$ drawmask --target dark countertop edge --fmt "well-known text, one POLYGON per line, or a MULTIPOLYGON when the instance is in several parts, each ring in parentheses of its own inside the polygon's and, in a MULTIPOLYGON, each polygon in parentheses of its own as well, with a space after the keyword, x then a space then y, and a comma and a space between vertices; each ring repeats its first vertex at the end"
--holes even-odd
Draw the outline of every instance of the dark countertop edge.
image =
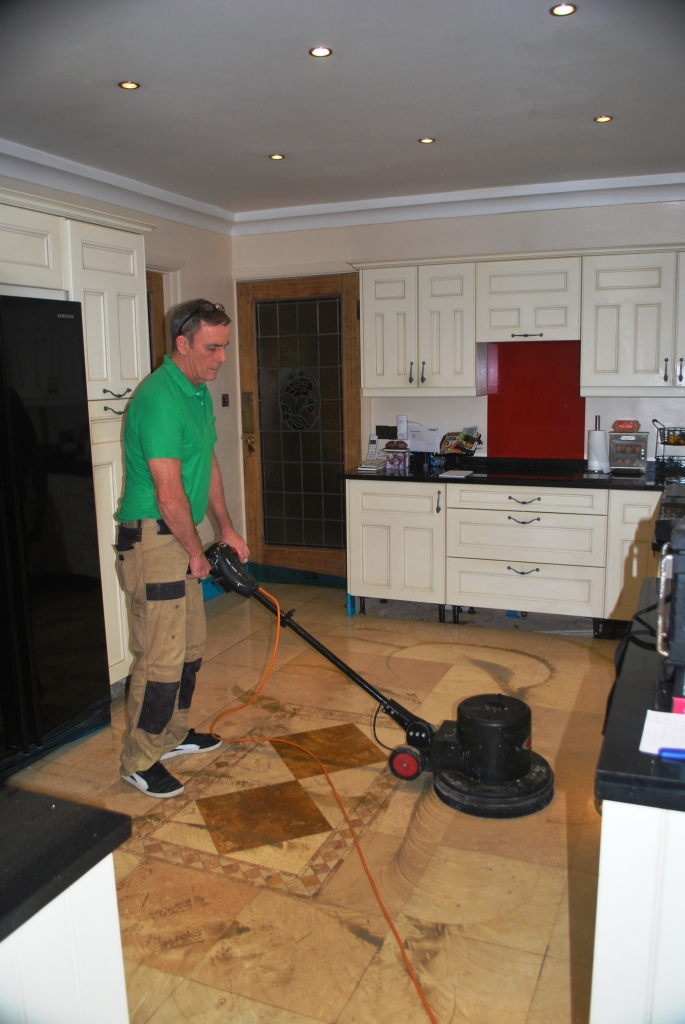
POLYGON ((612 478, 607 475, 600 475, 598 479, 587 477, 570 479, 548 476, 499 475, 495 476, 479 475, 474 474, 463 478, 442 478, 438 475, 425 474, 416 472, 404 475, 396 474, 346 473, 341 475, 344 480, 368 480, 395 481, 402 483, 422 483, 498 485, 512 487, 546 487, 609 490, 622 490, 656 492, 662 492, 665 484, 644 478, 612 478))
MULTIPOLYGON (((61 842, 55 843, 55 836, 51 835, 38 856, 29 860, 25 859, 9 877, 4 873, 0 877, 0 942, 5 939, 82 877, 131 836, 131 818, 126 815, 53 797, 47 797, 53 803, 63 805, 73 803, 75 817, 61 842)), ((46 795, 24 791, 28 798, 35 796, 45 799, 46 795)))
POLYGON ((653 785, 654 780, 629 774, 617 779, 617 773, 597 769, 594 793, 598 800, 606 800, 679 811, 685 810, 685 794, 683 790, 683 784, 676 780, 659 779, 660 786, 658 788, 653 785), (673 787, 667 786, 672 781, 673 787))

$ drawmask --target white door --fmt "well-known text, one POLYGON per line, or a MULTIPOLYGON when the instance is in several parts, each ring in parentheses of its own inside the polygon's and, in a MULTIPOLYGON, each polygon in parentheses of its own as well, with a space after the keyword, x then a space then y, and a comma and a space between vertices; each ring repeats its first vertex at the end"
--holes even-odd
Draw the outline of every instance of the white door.
POLYGON ((65 286, 63 264, 62 221, 60 217, 3 204, 0 208, 0 283, 63 290, 65 286))
POLYGON ((581 364, 581 394, 647 395, 672 387, 676 376, 674 336, 676 254, 667 252, 638 254, 590 256, 583 259, 583 302, 581 364))
POLYGON ((430 602, 443 604, 445 599, 445 488, 431 484, 412 484, 408 482, 348 481, 347 523, 348 581, 349 592, 353 595, 430 602))
POLYGON ((106 634, 111 684, 128 675, 133 659, 129 646, 129 632, 128 615, 124 595, 119 584, 116 568, 117 555, 115 550, 116 526, 114 516, 119 504, 123 480, 122 422, 128 405, 128 401, 89 402, 95 501, 106 634))
POLYGON ((70 297, 82 304, 89 400, 130 396, 138 383, 150 372, 144 244, 142 235, 70 220, 68 224, 70 245, 70 297))
POLYGON ((453 394, 466 393, 475 395, 476 381, 475 315, 475 264, 471 263, 419 266, 418 271, 419 387, 433 390, 447 388, 453 394))
POLYGON ((364 389, 377 389, 381 393, 393 390, 415 389, 418 385, 417 340, 417 268, 413 267, 363 270, 361 274, 361 308, 363 385, 364 389))
POLYGON ((638 600, 644 578, 658 575, 659 561, 658 555, 652 552, 651 545, 657 508, 661 497, 661 493, 613 491, 609 492, 605 603, 604 618, 631 620, 638 608, 638 600))
POLYGON ((576 340, 580 338, 580 270, 581 262, 579 257, 501 261, 478 263, 476 271, 476 338, 478 342, 499 341, 515 341, 576 340))

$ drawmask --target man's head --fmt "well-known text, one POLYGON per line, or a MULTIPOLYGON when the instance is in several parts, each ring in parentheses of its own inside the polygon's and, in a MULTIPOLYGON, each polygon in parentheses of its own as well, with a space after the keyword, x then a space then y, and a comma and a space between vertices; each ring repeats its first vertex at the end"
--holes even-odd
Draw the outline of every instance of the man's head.
POLYGON ((175 310, 171 318, 172 358, 193 384, 215 380, 221 366, 225 361, 225 349, 229 340, 229 326, 231 321, 220 304, 214 304, 204 299, 196 299, 180 304, 175 310))

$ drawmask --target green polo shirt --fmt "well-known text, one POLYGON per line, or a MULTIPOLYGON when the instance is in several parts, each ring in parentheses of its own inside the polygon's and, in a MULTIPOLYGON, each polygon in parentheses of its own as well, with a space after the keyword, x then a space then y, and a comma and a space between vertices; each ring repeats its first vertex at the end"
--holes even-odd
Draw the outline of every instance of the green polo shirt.
POLYGON ((193 385, 167 354, 162 366, 145 379, 137 389, 129 404, 124 431, 125 488, 117 518, 120 522, 147 518, 162 519, 156 503, 153 482, 147 461, 156 457, 181 460, 182 485, 189 501, 194 523, 199 524, 205 515, 209 498, 213 449, 217 438, 212 400, 206 384, 193 385))

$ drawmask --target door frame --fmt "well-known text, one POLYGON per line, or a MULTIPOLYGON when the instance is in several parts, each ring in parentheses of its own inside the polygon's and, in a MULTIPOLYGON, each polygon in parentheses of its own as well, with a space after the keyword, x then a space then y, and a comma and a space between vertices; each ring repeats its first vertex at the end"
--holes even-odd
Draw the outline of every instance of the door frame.
POLYGON ((261 445, 258 410, 258 377, 255 306, 257 302, 268 301, 341 297, 342 393, 343 417, 343 459, 345 472, 355 470, 361 456, 361 366, 359 316, 359 274, 355 273, 237 283, 237 317, 238 321, 243 457, 247 538, 251 553, 251 560, 260 564, 311 571, 346 577, 346 550, 336 549, 266 545, 264 541, 262 477, 261 472, 261 445), (254 449, 254 454, 249 451, 250 444, 254 449))

